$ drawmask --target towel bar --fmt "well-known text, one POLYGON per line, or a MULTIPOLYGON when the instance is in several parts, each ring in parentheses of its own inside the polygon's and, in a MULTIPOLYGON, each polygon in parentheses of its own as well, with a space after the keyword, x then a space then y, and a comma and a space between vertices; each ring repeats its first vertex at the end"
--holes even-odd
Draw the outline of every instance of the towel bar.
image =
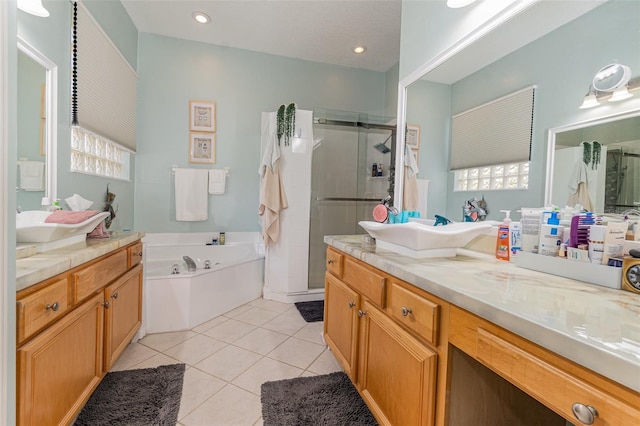
MULTIPOLYGON (((180 167, 176 165, 172 165, 171 168, 171 175, 174 176, 175 174, 175 170, 180 167)), ((230 167, 224 167, 226 177, 230 175, 230 167)))

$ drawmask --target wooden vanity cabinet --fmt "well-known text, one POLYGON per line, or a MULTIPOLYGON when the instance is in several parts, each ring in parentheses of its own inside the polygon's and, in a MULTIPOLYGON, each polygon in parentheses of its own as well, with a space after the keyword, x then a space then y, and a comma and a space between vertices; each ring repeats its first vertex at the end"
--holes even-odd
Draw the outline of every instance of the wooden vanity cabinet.
MULTIPOLYGON (((412 305, 414 310, 409 311, 405 302, 405 312, 409 322, 404 324, 395 317, 395 310, 388 307, 387 300, 401 304, 407 300, 399 296, 397 287, 392 294, 391 289, 399 285, 397 280, 366 264, 329 248, 326 257, 333 262, 327 265, 325 280, 325 309, 324 336, 327 343, 380 424, 385 425, 433 425, 435 417, 435 396, 438 353, 428 342, 438 342, 438 319, 439 308, 429 305, 428 314, 418 304, 412 305), (419 316, 419 321, 413 321, 414 315, 419 316), (430 326, 422 327, 426 322, 430 326)), ((398 315, 402 316, 402 306, 399 306, 398 315)))
POLYGON ((28 288, 17 293, 17 317, 18 343, 16 360, 17 364, 17 423, 22 426, 69 425, 140 327, 142 311, 142 265, 128 254, 135 243, 28 288))

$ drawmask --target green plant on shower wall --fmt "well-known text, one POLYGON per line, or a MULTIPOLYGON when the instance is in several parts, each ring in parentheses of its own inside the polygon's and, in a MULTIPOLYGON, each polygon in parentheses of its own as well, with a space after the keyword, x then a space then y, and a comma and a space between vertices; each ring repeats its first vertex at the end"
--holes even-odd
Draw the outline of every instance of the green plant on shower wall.
POLYGON ((289 139, 294 136, 295 128, 295 116, 296 108, 295 103, 291 103, 286 106, 284 104, 279 107, 277 111, 277 129, 278 145, 284 135, 284 140, 285 146, 289 146, 289 139))

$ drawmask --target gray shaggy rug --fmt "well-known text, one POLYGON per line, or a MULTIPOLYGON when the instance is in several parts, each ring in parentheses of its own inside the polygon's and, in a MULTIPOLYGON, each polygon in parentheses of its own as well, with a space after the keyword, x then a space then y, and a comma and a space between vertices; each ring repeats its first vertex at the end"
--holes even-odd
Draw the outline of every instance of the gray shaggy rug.
POLYGON ((324 305, 323 299, 318 301, 300 302, 296 302, 295 305, 301 315, 306 322, 314 322, 323 321, 324 305))
POLYGON ((185 367, 184 363, 153 368, 111 372, 106 375, 76 419, 75 425, 80 426, 121 425, 134 426, 174 426, 177 422, 180 405, 185 367))
POLYGON ((316 425, 337 426, 341 425, 360 426, 366 426, 378 424, 346 374, 342 372, 338 372, 329 374, 311 377, 304 377, 263 383, 261 389, 262 413, 264 426, 298 426, 316 425))

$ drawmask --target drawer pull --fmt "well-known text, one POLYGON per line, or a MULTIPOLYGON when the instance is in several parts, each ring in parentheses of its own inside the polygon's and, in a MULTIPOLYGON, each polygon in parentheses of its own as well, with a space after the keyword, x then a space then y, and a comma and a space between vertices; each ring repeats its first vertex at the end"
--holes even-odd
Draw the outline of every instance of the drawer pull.
POLYGON ((572 410, 575 417, 582 423, 586 425, 590 425, 594 423, 595 419, 598 415, 597 410, 593 406, 589 405, 585 405, 581 403, 574 403, 572 406, 572 410))
POLYGON ((52 304, 47 304, 45 308, 46 310, 50 310, 50 309, 55 312, 56 310, 57 312, 59 308, 59 304, 57 301, 52 304))
POLYGON ((101 305, 105 307, 105 308, 109 308, 110 304, 110 302, 108 301, 106 301, 101 304, 101 305))
POLYGON ((402 315, 406 317, 407 316, 412 313, 412 309, 410 308, 402 307, 402 315))
POLYGON ((355 305, 356 304, 352 301, 349 301, 348 304, 349 308, 353 308, 355 305))
POLYGON ((117 299, 118 298, 118 294, 116 291, 115 293, 110 296, 114 299, 117 299))
POLYGON ((330 259, 326 262, 329 264, 333 264, 335 262, 331 259, 330 259))
POLYGON ((138 252, 136 255, 139 257, 142 257, 142 252, 138 252))
POLYGON ((366 311, 358 310, 358 317, 362 317, 366 315, 366 311))

